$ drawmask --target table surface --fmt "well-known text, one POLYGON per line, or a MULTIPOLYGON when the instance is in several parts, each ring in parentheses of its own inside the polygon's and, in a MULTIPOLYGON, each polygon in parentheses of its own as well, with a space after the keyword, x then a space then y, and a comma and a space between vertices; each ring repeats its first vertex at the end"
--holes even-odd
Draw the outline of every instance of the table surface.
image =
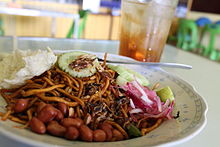
MULTIPOLYGON (((207 116, 208 122, 203 131, 192 139, 188 141, 176 146, 181 147, 193 147, 197 146, 204 147, 210 146, 215 147, 219 146, 219 132, 216 130, 220 130, 220 115, 217 113, 220 113, 220 109, 218 105, 220 104, 219 94, 218 90, 219 90, 220 79, 219 74, 220 76, 220 63, 216 63, 198 55, 188 52, 186 52, 169 45, 166 45, 161 61, 164 62, 172 62, 183 63, 188 64, 193 66, 192 70, 177 69, 165 68, 164 69, 176 75, 192 84, 196 89, 200 95, 204 97, 208 104, 209 110, 207 116)), ((94 51, 107 52, 105 51, 112 53, 117 54, 119 42, 115 41, 103 41, 81 40, 74 40, 74 45, 71 49, 80 49, 84 50, 91 49, 91 44, 94 51)), ((1 146, 8 147, 14 146, 21 147, 29 147, 29 146, 16 142, 5 137, 0 135, 1 146)), ((62 44, 64 41, 60 40, 56 40, 58 44, 62 44)), ((35 44, 34 45, 36 46, 43 42, 42 40, 35 44)), ((0 52, 4 51, 3 50, 0 45, 0 52)), ((31 44, 34 49, 33 43, 31 44)), ((24 48, 29 46, 23 46, 24 48)), ((1 37, 0 40, 1 43, 1 37)))

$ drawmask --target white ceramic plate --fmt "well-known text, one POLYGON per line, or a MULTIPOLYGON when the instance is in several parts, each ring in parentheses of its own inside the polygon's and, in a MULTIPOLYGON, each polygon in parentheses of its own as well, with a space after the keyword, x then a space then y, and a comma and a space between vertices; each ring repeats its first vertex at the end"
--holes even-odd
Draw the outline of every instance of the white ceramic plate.
MULTIPOLYGON (((55 137, 47 135, 40 135, 33 133, 29 130, 25 129, 19 129, 12 127, 17 125, 18 124, 8 120, 4 122, 5 121, 0 121, 0 132, 13 140, 15 140, 29 145, 38 146, 75 146, 79 147, 84 146, 113 147, 111 146, 124 147, 132 147, 137 146, 139 147, 161 145, 175 145, 186 141, 190 139, 199 133, 204 127, 206 123, 207 104, 204 100, 196 91, 193 86, 192 86, 183 80, 159 68, 150 67, 133 65, 129 66, 125 65, 132 69, 139 72, 148 78, 152 84, 158 82, 160 82, 161 87, 169 85, 173 91, 175 95, 176 102, 175 109, 180 112, 180 118, 166 121, 159 127, 145 136, 134 139, 116 142, 96 143, 95 142, 91 143, 76 141, 69 141, 62 138, 55 137)), ((108 55, 108 59, 127 60, 131 60, 130 58, 123 57, 116 55, 108 55)), ((4 113, 4 109, 5 103, 3 99, 4 98, 0 98, 0 111, 4 113)), ((103 53, 93 53, 101 57, 103 57, 103 53)), ((56 51, 57 53, 64 51, 56 51)))

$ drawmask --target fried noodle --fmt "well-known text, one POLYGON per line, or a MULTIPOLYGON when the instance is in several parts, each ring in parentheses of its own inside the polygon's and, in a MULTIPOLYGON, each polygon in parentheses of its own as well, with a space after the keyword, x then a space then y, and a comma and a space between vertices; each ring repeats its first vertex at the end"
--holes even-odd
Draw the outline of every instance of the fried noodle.
POLYGON ((106 66, 106 54, 105 56, 105 60, 102 65, 104 70, 98 71, 92 76, 84 78, 75 78, 64 72, 55 66, 41 75, 33 78, 27 81, 26 84, 16 89, 1 89, 0 93, 7 103, 7 111, 4 113, 0 112, 0 115, 3 121, 9 119, 18 123, 28 125, 32 117, 37 115, 37 108, 40 102, 53 105, 55 108, 59 102, 63 103, 67 105, 69 110, 73 110, 74 117, 80 117, 83 121, 88 114, 92 116, 91 122, 88 126, 93 130, 97 128, 99 123, 103 122, 107 122, 120 131, 123 135, 125 139, 130 138, 126 130, 126 126, 132 123, 136 125, 141 131, 142 135, 144 135, 149 132, 158 127, 162 123, 162 119, 149 118, 145 118, 135 115, 131 116, 129 112, 130 106, 129 99, 125 97, 120 89, 116 84, 116 80, 117 73, 106 66), (20 99, 28 99, 28 107, 23 111, 19 113, 15 113, 14 109, 16 102, 20 99), (135 122, 130 118, 134 117, 137 121, 135 122))

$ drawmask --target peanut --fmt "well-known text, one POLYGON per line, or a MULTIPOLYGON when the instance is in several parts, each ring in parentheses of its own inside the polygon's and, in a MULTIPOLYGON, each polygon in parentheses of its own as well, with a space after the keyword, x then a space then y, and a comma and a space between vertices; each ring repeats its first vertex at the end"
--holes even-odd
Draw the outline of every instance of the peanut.
POLYGON ((64 117, 63 113, 59 110, 57 108, 57 114, 55 118, 55 120, 59 121, 63 119, 64 117))
POLYGON ((106 139, 106 133, 102 130, 100 129, 98 129, 93 132, 93 137, 94 141, 99 142, 104 142, 106 139))
POLYGON ((61 122, 61 123, 64 127, 68 127, 73 126, 77 128, 79 128, 83 123, 84 122, 80 119, 68 118, 64 118, 61 122))
POLYGON ((43 102, 40 102, 37 107, 37 115, 42 109, 42 108, 46 106, 47 104, 43 102))
POLYGON ((121 132, 115 129, 114 128, 112 132, 113 134, 113 139, 114 137, 116 141, 119 141, 124 139, 124 138, 121 132))
POLYGON ((50 105, 45 105, 47 106, 43 107, 41 111, 39 112, 37 118, 38 116, 38 119, 45 123, 46 123, 52 120, 56 117, 57 113, 57 111, 54 107, 50 105))
POLYGON ((66 104, 61 102, 59 102, 57 108, 58 106, 58 108, 62 113, 65 117, 67 114, 68 108, 66 104))
POLYGON ((57 121, 53 120, 51 121, 49 121, 47 125, 55 124, 59 124, 57 121))
POLYGON ((39 118, 33 117, 30 122, 30 124, 29 124, 32 131, 39 134, 44 134, 46 132, 46 128, 43 122, 38 119, 39 118))
POLYGON ((57 123, 53 122, 54 123, 49 123, 47 127, 47 131, 51 134, 55 136, 60 136, 60 137, 64 136, 65 132, 66 132, 66 128, 57 123))
POLYGON ((68 127, 66 132, 64 136, 65 136, 66 139, 72 140, 76 140, 79 136, 79 132, 77 128, 72 126, 70 127, 68 127))
POLYGON ((102 129, 106 134, 106 141, 111 141, 113 134, 112 133, 112 129, 113 129, 111 125, 107 123, 103 123, 100 127, 100 129, 102 129))
POLYGON ((27 109, 28 105, 28 101, 30 100, 27 99, 18 99, 15 104, 14 109, 15 112, 18 113, 22 112, 27 109))
POLYGON ((79 127, 80 137, 83 141, 88 141, 89 142, 93 141, 93 132, 90 128, 85 125, 83 125, 79 127))
POLYGON ((84 124, 84 121, 80 118, 75 118, 76 120, 80 122, 80 126, 84 124))

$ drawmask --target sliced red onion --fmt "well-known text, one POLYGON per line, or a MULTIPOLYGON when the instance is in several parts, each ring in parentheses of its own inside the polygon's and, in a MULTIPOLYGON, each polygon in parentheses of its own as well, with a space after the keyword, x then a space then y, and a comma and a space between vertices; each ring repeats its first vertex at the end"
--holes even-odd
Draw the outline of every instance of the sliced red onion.
POLYGON ((157 105, 158 107, 158 111, 161 112, 162 112, 162 106, 160 98, 156 98, 157 105))
POLYGON ((148 97, 146 93, 142 88, 140 84, 136 81, 132 81, 132 84, 135 85, 133 86, 137 88, 142 95, 141 97, 143 101, 144 101, 150 105, 153 103, 148 97))
POLYGON ((130 99, 130 105, 134 110, 135 108, 135 106, 132 99, 130 99))
POLYGON ((125 93, 126 96, 130 98, 130 104, 133 109, 129 111, 131 115, 139 113, 143 113, 144 116, 156 118, 161 118, 165 117, 169 119, 173 118, 172 113, 174 105, 174 100, 170 105, 170 101, 168 98, 165 103, 160 100, 155 91, 151 90, 147 87, 144 87, 140 85, 137 81, 133 81, 128 83, 122 87, 126 92, 125 93))
POLYGON ((134 109, 131 109, 133 110, 129 111, 131 114, 138 113, 143 113, 143 110, 138 108, 134 109))

